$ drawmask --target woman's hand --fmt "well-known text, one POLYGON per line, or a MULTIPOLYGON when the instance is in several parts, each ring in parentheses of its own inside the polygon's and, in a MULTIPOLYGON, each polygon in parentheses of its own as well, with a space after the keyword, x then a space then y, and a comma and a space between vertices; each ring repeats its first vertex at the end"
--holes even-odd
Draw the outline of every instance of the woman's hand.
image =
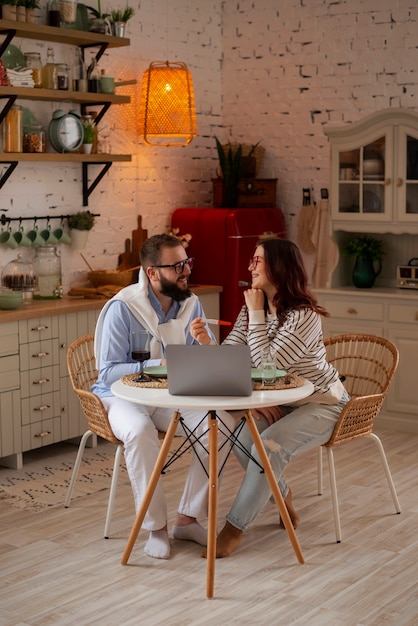
POLYGON ((190 325, 190 332, 193 338, 197 341, 202 345, 210 345, 211 339, 208 333, 206 322, 199 317, 193 320, 190 325))
POLYGON ((260 289, 249 289, 244 291, 245 304, 246 304, 248 310, 252 311, 259 310, 264 310, 264 292, 260 289))
POLYGON ((266 419, 269 425, 271 425, 283 417, 283 412, 280 406, 275 406, 271 407, 265 407, 258 409, 251 409, 251 412, 254 418, 258 420, 262 417, 266 419))

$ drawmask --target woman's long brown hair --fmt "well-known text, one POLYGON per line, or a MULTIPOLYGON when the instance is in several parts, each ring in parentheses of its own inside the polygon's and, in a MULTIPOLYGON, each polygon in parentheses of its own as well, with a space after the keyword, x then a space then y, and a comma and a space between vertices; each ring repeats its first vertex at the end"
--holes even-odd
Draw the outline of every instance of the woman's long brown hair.
POLYGON ((266 276, 276 288, 276 293, 273 300, 281 326, 289 310, 296 309, 308 308, 324 316, 329 316, 328 312, 320 306, 308 287, 308 278, 299 248, 293 242, 283 239, 272 238, 260 240, 256 245, 264 248, 266 276))

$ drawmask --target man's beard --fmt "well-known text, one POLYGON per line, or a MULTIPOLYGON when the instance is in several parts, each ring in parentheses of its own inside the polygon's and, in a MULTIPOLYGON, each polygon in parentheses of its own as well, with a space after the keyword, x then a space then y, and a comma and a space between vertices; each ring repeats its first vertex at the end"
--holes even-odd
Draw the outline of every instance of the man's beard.
POLYGON ((178 286, 176 282, 174 283, 160 276, 160 283, 161 287, 160 289, 160 293, 171 298, 175 301, 180 302, 184 301, 192 295, 192 293, 189 288, 182 289, 178 286))

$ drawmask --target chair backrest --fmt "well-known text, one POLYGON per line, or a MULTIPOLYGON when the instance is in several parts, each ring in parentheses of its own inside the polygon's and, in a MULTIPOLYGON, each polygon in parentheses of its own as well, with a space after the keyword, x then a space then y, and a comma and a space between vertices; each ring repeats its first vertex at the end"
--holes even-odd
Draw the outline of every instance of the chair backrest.
POLYGON ((92 384, 97 381, 98 372, 96 368, 94 353, 94 335, 90 334, 79 338, 70 345, 67 352, 67 366, 72 386, 79 399, 89 427, 91 431, 107 440, 117 444, 122 443, 114 436, 110 426, 106 410, 99 397, 94 394, 90 391, 92 384))
POLYGON ((398 349, 393 343, 382 337, 364 334, 345 334, 335 336, 325 339, 324 343, 327 350, 327 359, 338 371, 351 398, 341 413, 333 434, 327 445, 333 445, 368 434, 372 431, 374 418, 380 410, 396 370, 399 359, 398 349))

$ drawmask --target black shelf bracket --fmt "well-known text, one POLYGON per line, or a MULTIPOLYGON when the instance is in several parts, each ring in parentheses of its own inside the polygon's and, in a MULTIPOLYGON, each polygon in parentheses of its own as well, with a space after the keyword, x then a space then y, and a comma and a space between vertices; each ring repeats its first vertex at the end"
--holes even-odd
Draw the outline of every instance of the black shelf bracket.
POLYGON ((10 43, 16 35, 17 30, 13 29, 1 29, 0 34, 6 34, 6 36, 4 40, 0 43, 0 57, 1 57, 10 43))
POLYGON ((82 104, 81 107, 81 114, 84 115, 88 114, 88 109, 91 107, 95 107, 96 105, 101 106, 102 106, 102 108, 94 120, 96 125, 99 124, 99 123, 106 113, 112 104, 108 102, 98 102, 96 103, 90 103, 82 104))
POLYGON ((0 161, 0 164, 8 164, 9 168, 8 166, 7 170, 1 175, 0 180, 0 189, 1 189, 18 165, 18 161, 14 161, 10 160, 11 161, 0 161))
POLYGON ((83 206, 88 206, 88 199, 90 195, 111 167, 112 162, 98 162, 92 163, 82 162, 82 184, 83 206), (103 167, 96 177, 89 186, 88 171, 89 165, 102 165, 103 167))

